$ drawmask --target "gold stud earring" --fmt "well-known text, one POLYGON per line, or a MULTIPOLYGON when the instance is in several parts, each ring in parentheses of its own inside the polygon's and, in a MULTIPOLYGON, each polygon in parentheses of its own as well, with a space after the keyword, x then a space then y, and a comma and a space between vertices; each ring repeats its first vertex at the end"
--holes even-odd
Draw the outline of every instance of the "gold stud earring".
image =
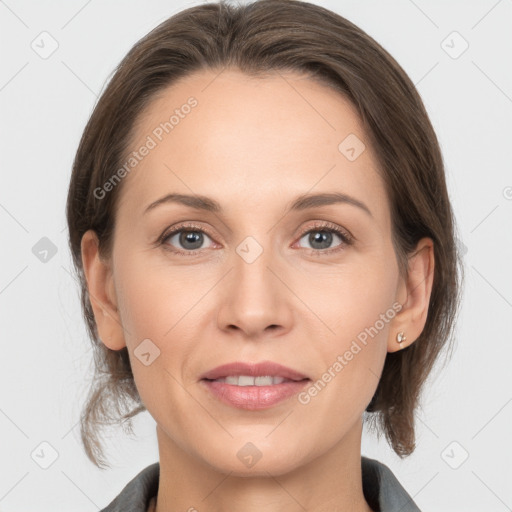
POLYGON ((400 349, 404 348, 402 345, 406 340, 407 339, 404 333, 405 332, 399 332, 397 335, 396 339, 400 346, 400 349))

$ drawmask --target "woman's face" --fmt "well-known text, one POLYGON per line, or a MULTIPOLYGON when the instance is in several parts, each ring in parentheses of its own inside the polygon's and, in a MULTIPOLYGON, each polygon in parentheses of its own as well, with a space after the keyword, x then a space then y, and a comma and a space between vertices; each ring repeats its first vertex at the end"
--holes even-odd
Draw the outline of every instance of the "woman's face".
POLYGON ((214 468, 242 474, 282 474, 358 438, 361 416, 376 390, 387 351, 395 350, 397 312, 407 295, 400 281, 391 236, 390 208, 374 154, 355 109, 335 91, 293 73, 254 79, 230 68, 221 73, 206 70, 187 77, 166 90, 150 104, 139 121, 131 148, 137 161, 122 180, 111 261, 113 297, 141 399, 158 424, 160 450, 170 453, 180 450, 214 468), (267 385, 257 389, 252 381, 241 379, 248 387, 231 384, 208 384, 201 376, 218 366, 236 362, 276 362, 310 379, 302 382, 267 385), (170 200, 149 206, 171 193, 189 197, 185 201, 170 200), (293 393, 283 399, 280 389, 293 393), (169 235, 171 229, 183 230, 169 235))

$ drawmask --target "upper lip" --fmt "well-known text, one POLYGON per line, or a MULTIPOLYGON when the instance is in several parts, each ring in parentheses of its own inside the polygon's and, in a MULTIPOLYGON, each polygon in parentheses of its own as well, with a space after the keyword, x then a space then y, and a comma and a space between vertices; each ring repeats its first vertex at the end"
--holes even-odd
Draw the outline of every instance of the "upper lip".
POLYGON ((274 362, 269 361, 265 361, 257 363, 249 363, 238 361, 225 364, 212 369, 201 375, 200 379, 206 379, 213 380, 230 376, 240 376, 240 375, 257 377, 260 376, 277 376, 296 381, 308 379, 307 376, 297 371, 274 362))

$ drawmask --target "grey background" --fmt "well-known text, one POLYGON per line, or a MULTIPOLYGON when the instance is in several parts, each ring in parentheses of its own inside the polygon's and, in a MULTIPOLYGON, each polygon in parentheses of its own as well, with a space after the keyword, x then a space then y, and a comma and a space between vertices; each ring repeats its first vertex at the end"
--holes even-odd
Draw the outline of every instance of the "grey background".
MULTIPOLYGON (((71 275, 64 207, 73 156, 88 116, 116 64, 139 38, 173 13, 200 2, 156 1, 0 1, 0 34, 3 60, 0 68, 1 144, 0 221, 1 231, 0 300, 2 356, 0 362, 0 511, 55 510, 94 511, 105 507, 134 475, 158 458, 154 421, 146 411, 135 420, 136 438, 125 437, 121 429, 111 431, 107 444, 112 471, 100 471, 88 461, 79 443, 77 423, 93 361, 79 307, 78 288, 71 275), (59 47, 50 55, 41 55, 55 44, 59 47)), ((365 432, 362 453, 387 463, 423 511, 502 511, 512 509, 511 456, 512 385, 510 373, 512 312, 512 175, 510 159, 512 108, 512 1, 419 1, 314 1, 339 13, 363 28, 395 57, 418 87, 438 135, 446 163, 448 184, 464 248, 467 282, 457 330, 457 347, 449 364, 432 375, 417 414, 417 449, 408 459, 400 460, 384 441, 365 432)))

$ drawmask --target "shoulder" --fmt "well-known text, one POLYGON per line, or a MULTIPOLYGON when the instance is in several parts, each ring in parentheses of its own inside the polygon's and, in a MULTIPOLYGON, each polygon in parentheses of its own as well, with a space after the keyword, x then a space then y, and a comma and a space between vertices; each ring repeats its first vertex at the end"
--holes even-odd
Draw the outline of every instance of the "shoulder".
POLYGON ((160 466, 158 461, 142 470, 126 485, 115 499, 105 508, 99 512, 146 512, 147 508, 152 497, 156 496, 158 489, 160 466))
POLYGON ((398 510, 402 512, 421 512, 411 497, 403 487, 388 466, 374 459, 362 456, 362 468, 363 490, 366 499, 371 507, 377 512, 394 512, 398 510))

